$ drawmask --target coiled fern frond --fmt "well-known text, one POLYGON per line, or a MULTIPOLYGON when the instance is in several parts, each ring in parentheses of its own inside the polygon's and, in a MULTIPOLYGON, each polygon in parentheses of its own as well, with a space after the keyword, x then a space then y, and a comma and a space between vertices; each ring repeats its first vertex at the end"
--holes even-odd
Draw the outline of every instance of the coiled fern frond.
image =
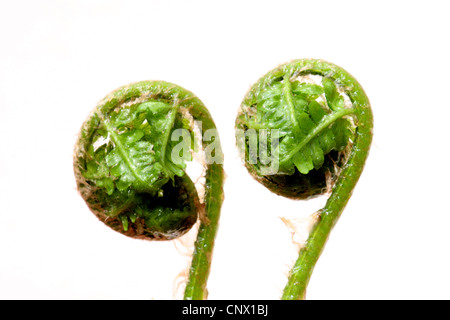
POLYGON ((300 59, 284 64, 269 72, 253 85, 242 102, 236 122, 238 144, 246 166, 252 176, 276 194, 295 199, 306 199, 332 191, 325 207, 316 214, 318 218, 291 272, 282 299, 296 299, 303 298, 314 266, 322 251, 329 234, 347 203, 360 176, 369 151, 372 138, 373 119, 369 101, 360 84, 345 70, 331 63, 322 60, 308 59, 300 59), (264 170, 275 163, 276 171, 264 170), (264 144, 264 139, 272 140, 270 144, 264 144), (250 130, 257 134, 249 135, 250 130), (275 135, 275 140, 269 139, 275 135))
MULTIPOLYGON (((176 85, 162 81, 143 81, 119 88, 110 94, 100 102, 82 126, 75 148, 74 167, 78 190, 93 213, 104 223, 113 229, 130 237, 151 240, 170 240, 178 237, 188 231, 199 218, 201 222, 190 272, 196 275, 189 278, 188 287, 192 291, 185 297, 199 299, 206 297, 206 281, 208 277, 212 253, 223 196, 223 172, 222 163, 212 162, 205 158, 206 168, 206 179, 204 203, 201 203, 194 184, 186 173, 186 161, 191 161, 194 147, 194 123, 198 120, 201 124, 201 134, 216 127, 208 111, 201 101, 192 93, 176 85), (179 138, 188 140, 179 148, 179 138)), ((220 158, 222 153, 218 140, 215 144, 215 154, 220 158)), ((207 147, 207 142, 203 142, 203 147, 207 147)))

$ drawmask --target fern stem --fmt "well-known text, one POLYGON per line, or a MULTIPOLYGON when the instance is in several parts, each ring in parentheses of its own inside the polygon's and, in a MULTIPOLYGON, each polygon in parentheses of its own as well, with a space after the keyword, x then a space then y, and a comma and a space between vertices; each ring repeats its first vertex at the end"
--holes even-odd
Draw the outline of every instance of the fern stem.
POLYGON ((299 256, 290 273, 287 284, 284 289, 282 297, 283 300, 293 300, 304 299, 306 294, 306 289, 312 274, 314 267, 322 252, 332 230, 348 202, 363 170, 364 164, 368 155, 372 139, 373 121, 373 117, 368 99, 359 83, 349 74, 339 67, 321 62, 319 68, 315 68, 310 71, 329 76, 343 85, 352 102, 355 109, 356 123, 356 137, 348 160, 341 172, 334 188, 324 208, 319 211, 319 219, 313 227, 311 232, 304 246, 299 252, 299 256))
POLYGON ((209 169, 206 179, 206 188, 207 192, 205 202, 208 221, 201 222, 199 229, 195 246, 195 251, 192 260, 190 269, 189 278, 185 291, 184 300, 201 300, 206 299, 208 294, 206 286, 210 271, 213 249, 218 226, 221 204, 223 200, 223 194, 222 187, 224 176, 222 165, 214 164, 209 169))
MULTIPOLYGON (((218 229, 221 207, 224 199, 223 186, 225 175, 223 168, 222 162, 208 164, 206 175, 206 181, 205 188, 206 192, 205 199, 205 217, 201 218, 201 223, 199 227, 197 238, 191 264, 188 281, 186 287, 184 297, 185 300, 203 300, 207 298, 208 294, 206 286, 209 277, 215 239, 218 229)), ((205 108, 194 107, 191 112, 195 119, 202 121, 202 133, 211 129, 216 130, 216 126, 208 112, 205 108)), ((221 159, 223 156, 220 146, 215 151, 216 155, 220 154, 221 159)), ((204 147, 206 142, 203 142, 204 147)))

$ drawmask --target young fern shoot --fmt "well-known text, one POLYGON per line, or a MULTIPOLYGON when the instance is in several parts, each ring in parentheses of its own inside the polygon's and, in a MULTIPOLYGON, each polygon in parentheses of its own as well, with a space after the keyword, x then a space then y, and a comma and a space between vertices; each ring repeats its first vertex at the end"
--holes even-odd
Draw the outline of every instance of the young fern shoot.
POLYGON ((236 121, 236 131, 238 143, 246 167, 252 176, 274 193, 293 199, 306 199, 327 193, 332 190, 324 208, 318 211, 316 220, 305 244, 300 250, 298 258, 290 272, 287 283, 282 294, 282 299, 291 300, 305 298, 306 289, 314 267, 324 247, 330 233, 345 207, 362 172, 372 142, 373 117, 369 101, 358 81, 342 68, 323 60, 301 59, 284 64, 269 72, 253 85, 242 102, 236 121), (264 152, 270 156, 270 169, 264 158, 264 152), (262 140, 272 137, 270 145, 262 140))
MULTIPOLYGON (((90 209, 101 221, 114 230, 133 238, 149 240, 172 240, 184 234, 200 219, 200 225, 184 299, 206 299, 207 295, 206 287, 223 196, 223 184, 224 174, 222 164, 211 161, 205 153, 206 173, 204 203, 201 203, 194 184, 186 173, 186 161, 192 160, 193 147, 191 138, 194 133, 194 122, 199 121, 202 125, 202 134, 211 129, 217 134, 214 122, 204 104, 192 93, 176 85, 161 81, 143 81, 124 86, 112 92, 100 102, 82 126, 75 148, 74 159, 74 170, 78 190, 90 209), (179 147, 179 140, 183 136, 188 142, 179 147)), ((214 150, 216 157, 222 156, 220 143, 217 139, 214 150)))

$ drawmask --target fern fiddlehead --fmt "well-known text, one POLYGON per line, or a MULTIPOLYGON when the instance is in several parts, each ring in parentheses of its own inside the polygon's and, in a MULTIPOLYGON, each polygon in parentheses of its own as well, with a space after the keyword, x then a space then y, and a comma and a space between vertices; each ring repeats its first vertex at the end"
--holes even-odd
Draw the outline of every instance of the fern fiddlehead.
POLYGON ((298 258, 290 272, 287 283, 283 292, 282 299, 303 299, 314 267, 324 247, 330 233, 345 207, 362 172, 372 141, 373 118, 369 101, 364 91, 356 79, 343 69, 333 64, 322 60, 303 59, 289 62, 276 68, 265 75, 249 90, 242 103, 236 120, 237 140, 245 165, 252 176, 276 194, 295 199, 306 199, 326 193, 332 187, 332 191, 324 207, 316 213, 317 218, 306 242, 300 250, 298 258), (272 136, 274 138, 269 146, 261 141, 272 136), (263 158, 271 157, 271 169, 263 158), (256 133, 252 139, 251 132, 256 133))
MULTIPOLYGON (((199 217, 200 225, 184 299, 206 299, 206 282, 207 282, 223 196, 223 183, 224 175, 222 163, 203 158, 206 165, 204 203, 201 203, 194 184, 185 172, 187 161, 192 160, 194 125, 195 121, 201 122, 201 134, 216 128, 213 119, 204 105, 194 94, 176 85, 161 81, 144 81, 122 87, 112 92, 100 102, 82 126, 75 148, 74 159, 74 170, 78 190, 92 212, 104 223, 111 228, 129 237, 150 240, 169 240, 177 238, 189 230, 199 217), (180 147, 177 138, 184 137, 189 141, 180 147)), ((222 153, 218 139, 213 146, 216 157, 220 157, 222 153)), ((208 142, 202 139, 203 148, 207 147, 208 142)), ((215 139, 219 138, 215 130, 215 139)))

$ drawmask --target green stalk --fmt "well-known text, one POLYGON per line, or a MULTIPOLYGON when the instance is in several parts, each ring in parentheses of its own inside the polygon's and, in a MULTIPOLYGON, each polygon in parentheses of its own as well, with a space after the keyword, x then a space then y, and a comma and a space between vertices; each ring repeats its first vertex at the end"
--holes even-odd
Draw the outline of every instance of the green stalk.
MULTIPOLYGON (((210 272, 213 250, 219 222, 221 206, 224 199, 223 189, 224 177, 224 172, 222 162, 216 163, 208 164, 206 174, 205 217, 201 219, 201 223, 199 227, 194 253, 192 259, 189 276, 184 295, 184 300, 202 300, 207 299, 208 293, 206 286, 210 272)), ((216 130, 216 127, 211 117, 205 108, 194 107, 190 111, 195 120, 201 121, 202 125, 202 134, 208 130, 216 130)), ((219 143, 215 151, 216 156, 219 155, 222 160, 224 158, 219 143)), ((207 144, 204 140, 203 144, 204 148, 207 144)), ((217 135, 215 138, 220 139, 217 135)))
POLYGON ((206 178, 206 189, 208 190, 205 201, 205 205, 207 221, 202 221, 200 226, 195 244, 195 249, 191 264, 188 282, 185 291, 184 300, 202 300, 206 299, 208 294, 206 286, 210 271, 215 237, 217 232, 221 206, 223 199, 223 194, 222 187, 224 176, 222 165, 215 164, 210 166, 206 178))

